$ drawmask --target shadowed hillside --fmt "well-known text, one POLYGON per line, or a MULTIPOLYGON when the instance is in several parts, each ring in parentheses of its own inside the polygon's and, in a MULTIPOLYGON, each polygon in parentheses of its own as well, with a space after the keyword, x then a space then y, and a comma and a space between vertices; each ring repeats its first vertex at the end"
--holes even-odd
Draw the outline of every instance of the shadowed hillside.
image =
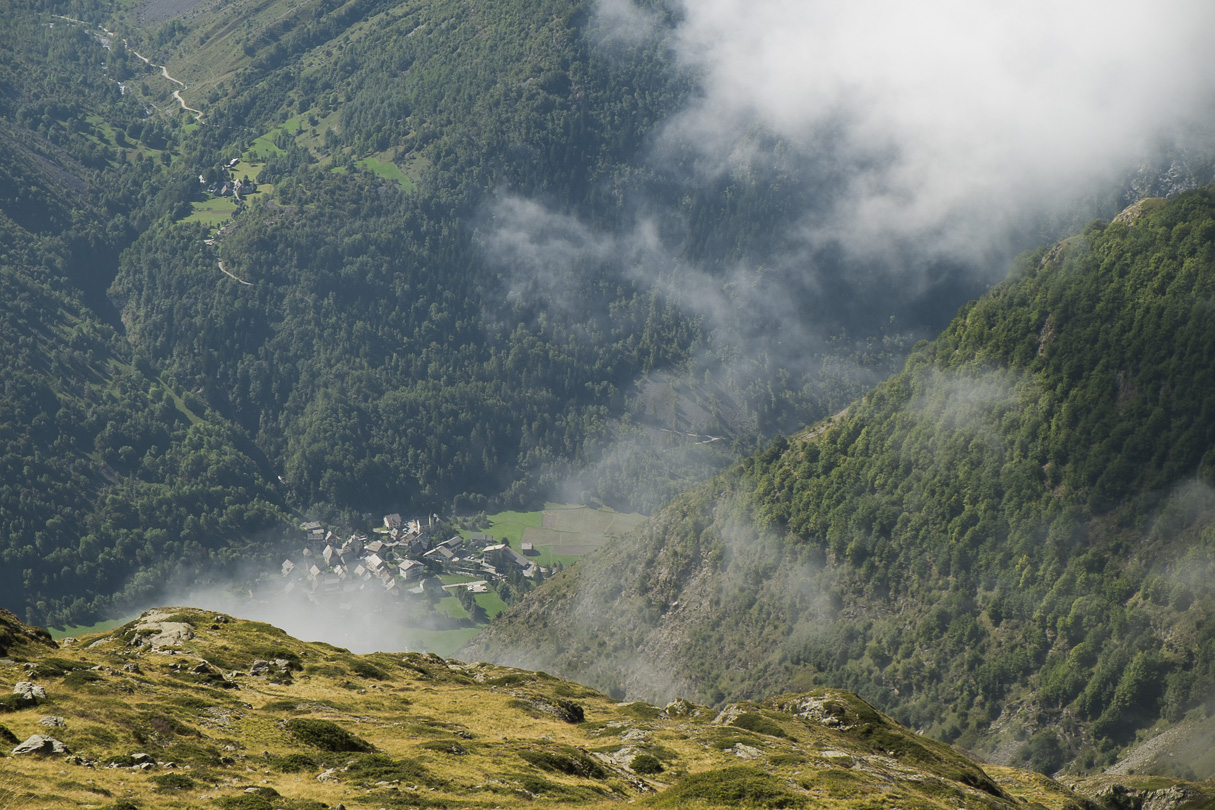
POLYGON ((1188 742, 1207 739, 1215 689, 1214 580, 1215 448, 1215 193, 1207 189, 1166 201, 1144 201, 1109 223, 1097 220, 1072 239, 1021 258, 1009 280, 963 310, 938 339, 916 347, 904 369, 827 426, 773 443, 767 450, 674 501, 643 529, 567 571, 498 619, 467 653, 548 669, 627 696, 663 697, 676 689, 713 704, 781 690, 828 686, 853 689, 901 721, 1000 762, 1019 762, 1046 771, 1103 769, 1171 725, 1188 729, 1170 738, 1182 757, 1148 757, 1155 772, 1207 776, 1215 764, 1188 742))

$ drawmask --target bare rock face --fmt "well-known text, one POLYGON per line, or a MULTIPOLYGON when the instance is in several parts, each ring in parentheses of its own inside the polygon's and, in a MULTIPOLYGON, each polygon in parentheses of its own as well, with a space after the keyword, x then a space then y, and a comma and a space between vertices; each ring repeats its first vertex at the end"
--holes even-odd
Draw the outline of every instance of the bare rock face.
POLYGON ((24 707, 35 706, 39 700, 45 700, 47 696, 46 692, 44 688, 31 682, 25 681, 21 681, 16 684, 13 689, 13 694, 17 696, 19 703, 24 707))
POLYGON ((165 610, 150 610, 141 615, 138 622, 134 627, 136 634, 131 646, 148 646, 154 651, 167 647, 177 647, 194 637, 193 628, 188 623, 168 621, 174 615, 165 610))
POLYGON ((1195 800, 1197 796, 1191 791, 1180 785, 1174 785, 1167 788, 1150 792, 1143 806, 1143 810, 1174 810, 1195 800))
POLYGON ((847 711, 845 706, 837 699, 827 696, 806 695, 800 697, 794 702, 781 706, 781 710, 807 721, 840 731, 847 731, 855 727, 847 724, 847 711))
POLYGON ((12 755, 16 756, 33 754, 41 755, 67 754, 68 750, 64 743, 54 738, 36 733, 12 750, 12 755))
POLYGON ((1190 153, 1184 148, 1172 147, 1144 162, 1131 180, 1127 194, 1132 199, 1151 197, 1169 198, 1186 191, 1209 184, 1213 180, 1210 164, 1205 161, 1203 155, 1190 153))
POLYGON ((1180 785, 1173 785, 1159 790, 1151 791, 1128 787, 1121 784, 1106 785, 1095 797, 1101 805, 1118 810, 1175 810, 1194 801, 1198 796, 1192 791, 1180 785))

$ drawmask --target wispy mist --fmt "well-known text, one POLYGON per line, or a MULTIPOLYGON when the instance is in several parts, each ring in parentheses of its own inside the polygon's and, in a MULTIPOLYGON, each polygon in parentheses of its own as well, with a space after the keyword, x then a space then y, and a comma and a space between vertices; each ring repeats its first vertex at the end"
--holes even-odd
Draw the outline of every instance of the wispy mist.
POLYGON ((287 580, 274 577, 262 578, 261 570, 247 569, 206 584, 171 583, 149 600, 148 606, 181 605, 217 611, 245 619, 266 622, 304 641, 321 641, 346 648, 356 653, 423 651, 429 649, 425 633, 412 626, 409 597, 387 595, 379 585, 362 590, 312 598, 301 588, 286 590, 287 580))
POLYGON ((616 208, 609 214, 569 210, 504 192, 488 206, 480 229, 488 255, 501 271, 506 299, 577 321, 601 292, 614 284, 660 295, 703 331, 689 374, 699 380, 707 370, 743 404, 753 425, 763 401, 772 412, 758 432, 788 431, 821 417, 889 371, 894 361, 859 363, 855 341, 899 336, 889 355, 942 328, 961 305, 1004 276, 1015 253, 1070 234, 1093 216, 1111 216, 1140 193, 1168 193, 1210 181, 1215 151, 1215 51, 1208 44, 1215 6, 1191 0, 1145 5, 1126 1, 980 5, 951 0, 912 4, 883 0, 861 3, 714 0, 665 5, 621 0, 598 0, 587 33, 600 58, 627 60, 638 43, 660 43, 694 88, 682 106, 650 131, 630 170, 611 178, 616 208), (852 379, 825 396, 824 369, 851 366, 852 379))

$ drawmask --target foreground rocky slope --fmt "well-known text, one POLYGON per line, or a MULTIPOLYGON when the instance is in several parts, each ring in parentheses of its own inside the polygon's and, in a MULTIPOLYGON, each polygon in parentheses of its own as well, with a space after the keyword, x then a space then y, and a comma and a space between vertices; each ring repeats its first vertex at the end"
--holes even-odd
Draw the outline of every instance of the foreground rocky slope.
MULTIPOLYGON (((826 690, 730 705, 719 712, 678 699, 664 708, 638 703, 622 704, 587 688, 547 675, 410 653, 357 656, 326 644, 301 642, 270 626, 188 608, 155 609, 111 633, 63 642, 61 648, 8 613, 0 616, 0 680, 19 691, 0 702, 5 757, 0 763, 0 808, 98 807, 153 808, 491 807, 572 803, 593 806, 641 801, 657 806, 859 806, 1020 808, 1086 806, 1089 800, 1043 777, 1009 768, 983 768, 946 746, 903 729, 848 692, 826 690)), ((1196 785, 1177 786, 1186 802, 1206 796, 1196 785)))

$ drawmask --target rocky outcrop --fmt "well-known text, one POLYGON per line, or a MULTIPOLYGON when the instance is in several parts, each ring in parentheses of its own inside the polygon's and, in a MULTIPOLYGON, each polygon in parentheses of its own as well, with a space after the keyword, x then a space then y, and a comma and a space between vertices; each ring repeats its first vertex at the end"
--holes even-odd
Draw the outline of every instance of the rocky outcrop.
POLYGON ((69 751, 63 742, 45 735, 35 734, 12 750, 13 756, 28 755, 44 755, 65 754, 69 751))
POLYGON ((18 706, 22 708, 34 706, 41 700, 45 700, 47 696, 45 689, 38 685, 31 682, 22 681, 15 684, 13 690, 18 706))
POLYGON ((1093 797, 1101 806, 1110 810, 1174 810, 1201 799, 1201 794, 1182 785, 1175 784, 1158 790, 1149 790, 1130 787, 1117 783, 1106 786, 1093 797))
POLYGON ((280 658, 272 661, 260 659, 255 660, 250 667, 249 674, 256 677, 274 677, 289 674, 292 664, 289 660, 280 658))
POLYGON ((583 707, 572 701, 561 699, 553 699, 537 695, 514 692, 515 701, 521 708, 556 717, 566 723, 577 724, 586 720, 583 707))
POLYGON ((173 614, 165 610, 152 610, 144 613, 134 626, 134 636, 130 642, 132 646, 140 647, 147 646, 154 651, 168 647, 178 647, 185 641, 194 638, 193 626, 183 622, 170 621, 173 614))
POLYGON ((839 731, 848 731, 855 727, 847 723, 847 709, 839 700, 830 696, 804 695, 792 702, 782 705, 780 709, 801 719, 829 728, 839 731))

